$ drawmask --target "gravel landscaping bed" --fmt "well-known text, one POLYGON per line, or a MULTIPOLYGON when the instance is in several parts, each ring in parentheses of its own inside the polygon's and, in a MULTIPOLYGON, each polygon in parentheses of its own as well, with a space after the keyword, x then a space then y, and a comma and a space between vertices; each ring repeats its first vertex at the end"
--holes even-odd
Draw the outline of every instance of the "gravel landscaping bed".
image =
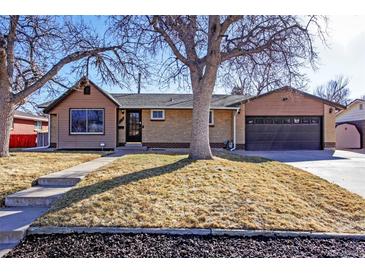
POLYGON ((15 249, 6 256, 9 257, 133 257, 250 257, 365 257, 365 241, 330 239, 323 240, 304 238, 277 238, 255 237, 250 238, 240 237, 206 236, 183 236, 135 234, 65 234, 43 235, 30 235, 15 249))

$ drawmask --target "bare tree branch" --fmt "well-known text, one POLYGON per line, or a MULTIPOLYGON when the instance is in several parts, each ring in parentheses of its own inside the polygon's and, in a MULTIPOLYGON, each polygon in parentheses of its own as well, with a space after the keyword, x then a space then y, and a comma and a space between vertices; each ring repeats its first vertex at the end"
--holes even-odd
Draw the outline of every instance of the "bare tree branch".
POLYGON ((14 56, 14 45, 16 37, 16 30, 19 18, 19 16, 11 16, 10 21, 9 32, 7 36, 7 64, 8 70, 7 68, 9 78, 12 78, 13 76, 14 64, 15 61, 14 56))
POLYGON ((183 63, 186 65, 189 65, 189 63, 186 57, 184 56, 183 55, 176 46, 171 38, 165 30, 159 26, 159 18, 158 16, 154 16, 151 23, 152 24, 155 31, 161 34, 161 35, 170 47, 176 57, 177 58, 183 63))
POLYGON ((58 62, 47 72, 36 82, 23 90, 14 95, 15 103, 18 103, 43 86, 49 81, 66 65, 72 62, 79 60, 88 56, 92 56, 102 52, 108 51, 120 48, 120 46, 110 46, 112 47, 99 48, 92 50, 80 52, 76 52, 69 55, 63 58, 58 62))

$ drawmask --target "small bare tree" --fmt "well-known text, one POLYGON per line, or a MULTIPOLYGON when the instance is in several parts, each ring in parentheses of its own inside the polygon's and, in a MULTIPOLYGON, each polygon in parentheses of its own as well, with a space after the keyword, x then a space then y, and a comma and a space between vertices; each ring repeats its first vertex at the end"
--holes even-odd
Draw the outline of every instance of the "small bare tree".
MULTIPOLYGON (((301 78, 300 68, 309 62, 314 65, 317 55, 313 45, 313 39, 319 36, 323 38, 321 17, 313 16, 287 16, 159 16, 135 17, 135 26, 133 33, 138 36, 136 43, 149 51, 150 56, 162 58, 160 69, 160 77, 166 81, 188 82, 193 92, 193 103, 192 134, 190 146, 190 159, 213 159, 209 143, 209 128, 208 124, 209 110, 212 94, 218 81, 230 80, 230 74, 235 76, 241 72, 251 79, 255 76, 255 70, 266 70, 270 72, 276 66, 289 78, 290 82, 294 82, 301 78), (265 67, 266 64, 273 64, 273 68, 265 67)), ((276 81, 275 77, 268 77, 263 86, 270 86, 269 80, 276 81)), ((117 26, 119 20, 115 18, 117 26)))
POLYGON ((100 36, 86 23, 81 18, 54 16, 0 16, 0 23, 0 145, 0 156, 9 156, 9 137, 15 109, 26 102, 27 98, 31 95, 45 87, 56 84, 63 86, 62 79, 58 76, 61 69, 68 65, 71 73, 86 75, 90 66, 95 68, 102 81, 106 82, 119 83, 118 77, 131 76, 135 75, 133 71, 138 61, 133 52, 129 50, 127 37, 121 37, 116 46, 103 36, 100 36))
POLYGON ((339 75, 333 80, 328 81, 327 83, 317 87, 314 93, 316 95, 322 98, 341 104, 346 105, 350 100, 349 98, 350 94, 350 90, 348 86, 349 84, 349 79, 343 76, 344 75, 339 75))

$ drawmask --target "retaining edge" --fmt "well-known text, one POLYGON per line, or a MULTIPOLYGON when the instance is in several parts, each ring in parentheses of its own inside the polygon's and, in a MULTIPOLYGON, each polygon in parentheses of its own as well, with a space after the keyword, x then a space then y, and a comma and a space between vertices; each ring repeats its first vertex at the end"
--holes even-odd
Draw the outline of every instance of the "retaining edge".
POLYGON ((199 228, 139 228, 117 227, 57 227, 50 226, 46 227, 30 227, 27 231, 27 235, 58 234, 83 233, 98 233, 107 234, 111 233, 116 234, 136 234, 140 233, 149 234, 183 235, 214 236, 230 236, 253 237, 257 236, 268 237, 283 237, 287 238, 300 237, 306 237, 320 239, 342 239, 365 240, 365 234, 340 233, 322 232, 298 231, 286 231, 264 230, 254 230, 232 229, 199 228))

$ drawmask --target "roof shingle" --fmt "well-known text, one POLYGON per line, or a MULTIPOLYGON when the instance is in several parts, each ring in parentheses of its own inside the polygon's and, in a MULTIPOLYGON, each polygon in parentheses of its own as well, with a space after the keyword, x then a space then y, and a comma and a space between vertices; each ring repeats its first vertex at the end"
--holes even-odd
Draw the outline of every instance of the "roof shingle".
MULTIPOLYGON (((121 108, 193 108, 193 94, 150 94, 146 93, 142 94, 128 94, 114 93, 110 95, 117 100, 121 108)), ((236 106, 240 102, 248 98, 247 96, 239 95, 213 95, 211 102, 211 108, 231 108, 236 106)))

